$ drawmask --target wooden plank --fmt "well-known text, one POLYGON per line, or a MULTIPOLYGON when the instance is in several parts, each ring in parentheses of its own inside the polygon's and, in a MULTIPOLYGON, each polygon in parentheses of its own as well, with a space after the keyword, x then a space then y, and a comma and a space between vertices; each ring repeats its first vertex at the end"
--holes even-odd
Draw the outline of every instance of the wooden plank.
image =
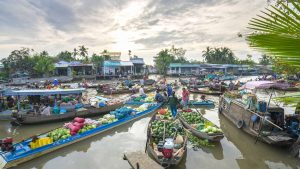
POLYGON ((163 167, 150 158, 148 155, 140 151, 139 152, 125 153, 124 155, 125 159, 126 159, 133 169, 163 169, 163 167))

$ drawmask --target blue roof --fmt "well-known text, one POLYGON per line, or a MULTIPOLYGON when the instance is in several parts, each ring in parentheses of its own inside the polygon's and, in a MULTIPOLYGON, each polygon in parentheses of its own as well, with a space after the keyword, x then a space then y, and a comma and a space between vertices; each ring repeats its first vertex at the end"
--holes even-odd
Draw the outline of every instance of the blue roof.
POLYGON ((176 63, 172 63, 171 62, 170 67, 196 67, 197 68, 201 66, 198 64, 188 64, 176 63))
POLYGON ((117 67, 121 66, 121 65, 120 61, 108 60, 109 61, 104 61, 104 66, 107 67, 117 67))

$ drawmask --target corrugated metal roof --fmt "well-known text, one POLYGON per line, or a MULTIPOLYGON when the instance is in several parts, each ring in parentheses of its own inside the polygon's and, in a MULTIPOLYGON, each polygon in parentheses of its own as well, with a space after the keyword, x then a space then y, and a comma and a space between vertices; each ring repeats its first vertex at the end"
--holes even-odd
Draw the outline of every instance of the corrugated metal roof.
POLYGON ((122 61, 120 62, 121 66, 133 66, 133 63, 130 61, 122 61))

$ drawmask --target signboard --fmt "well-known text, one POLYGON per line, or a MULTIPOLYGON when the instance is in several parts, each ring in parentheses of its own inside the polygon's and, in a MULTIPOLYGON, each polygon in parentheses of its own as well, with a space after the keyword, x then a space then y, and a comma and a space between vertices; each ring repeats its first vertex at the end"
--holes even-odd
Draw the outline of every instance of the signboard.
POLYGON ((0 169, 4 168, 7 163, 7 161, 2 157, 4 156, 0 155, 0 169))

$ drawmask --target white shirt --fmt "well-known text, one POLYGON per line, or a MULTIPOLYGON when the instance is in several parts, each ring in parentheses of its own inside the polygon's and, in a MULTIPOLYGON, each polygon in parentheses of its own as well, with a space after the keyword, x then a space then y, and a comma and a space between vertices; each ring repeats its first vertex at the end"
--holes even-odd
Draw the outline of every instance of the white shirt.
POLYGON ((141 95, 145 95, 144 90, 142 87, 139 89, 139 94, 141 95))

